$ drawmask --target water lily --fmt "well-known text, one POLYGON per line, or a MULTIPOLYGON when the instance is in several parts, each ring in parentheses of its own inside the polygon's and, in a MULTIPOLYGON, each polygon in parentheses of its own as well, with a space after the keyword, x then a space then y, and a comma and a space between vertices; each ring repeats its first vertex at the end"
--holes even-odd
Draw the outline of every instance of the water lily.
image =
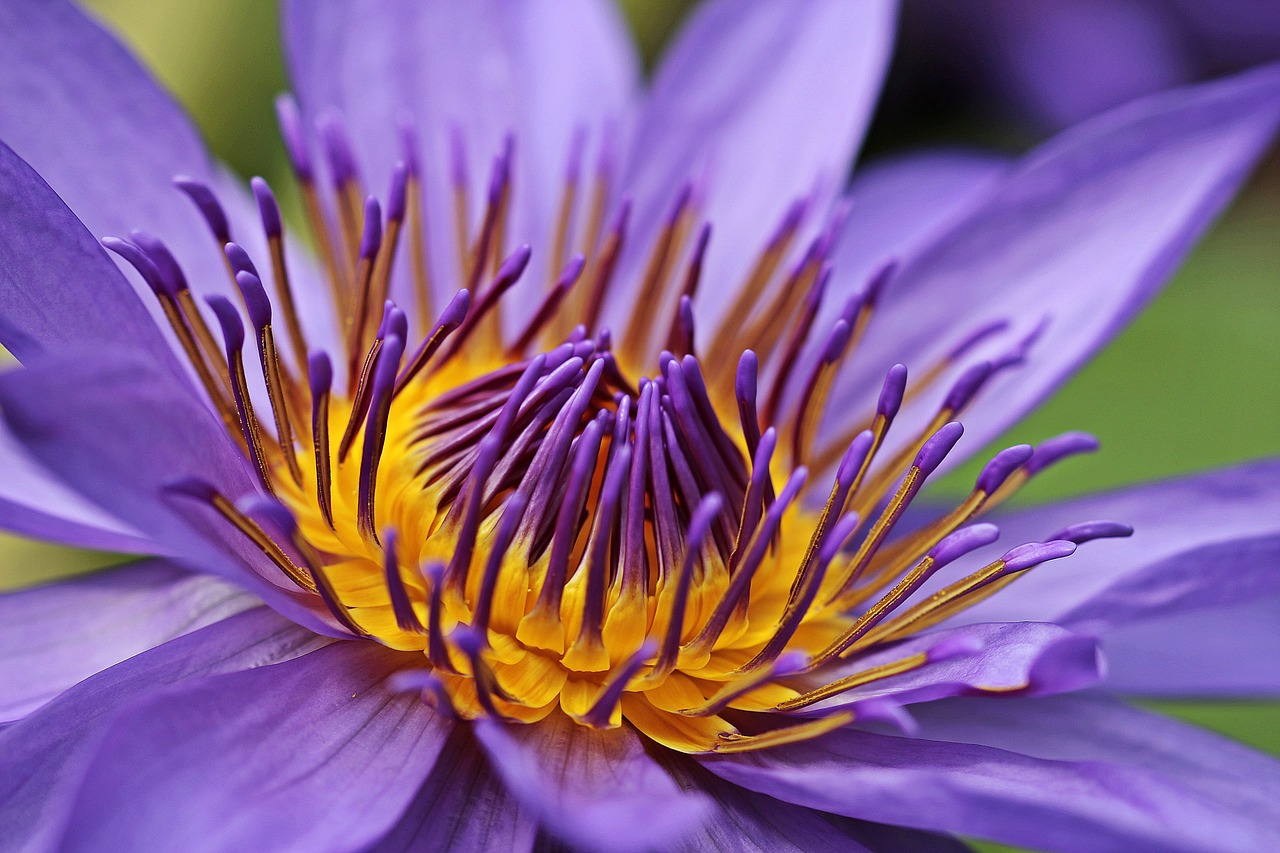
POLYGON ((599 2, 286 4, 284 29, 297 92, 279 111, 315 254, 294 238, 266 181, 243 188, 210 161, 182 113, 112 38, 67 3, 17 0, 1 9, 0 340, 24 365, 0 377, 4 462, 0 522, 27 535, 145 555, 126 568, 0 597, 1 834, 8 849, 375 850, 448 849, 961 849, 960 835, 1053 849, 1267 849, 1280 838, 1274 759, 1124 704, 1109 692, 1267 694, 1280 682, 1268 647, 1280 599, 1277 462, 1047 507, 987 515, 1047 468, 1097 445, 1075 432, 995 453, 966 498, 946 507, 919 495, 927 479, 996 436, 1046 395, 1146 303, 1243 179, 1280 121, 1280 71, 1273 68, 1140 101, 1068 132, 1019 160, 935 152, 870 167, 840 187, 873 107, 896 23, 892 3, 741 4, 712 0, 695 12, 646 88, 614 11, 599 2))

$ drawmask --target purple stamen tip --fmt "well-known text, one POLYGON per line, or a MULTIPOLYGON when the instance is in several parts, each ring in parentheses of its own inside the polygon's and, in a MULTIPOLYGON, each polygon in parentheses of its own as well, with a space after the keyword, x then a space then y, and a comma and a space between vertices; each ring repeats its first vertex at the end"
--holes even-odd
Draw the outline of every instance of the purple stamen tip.
POLYGON ((236 273, 236 281, 244 298, 251 322, 259 332, 266 326, 270 324, 272 319, 272 312, 271 305, 261 281, 256 275, 246 271, 236 273))
POLYGON ((178 176, 173 179, 174 185, 188 196, 197 207, 218 242, 225 243, 231 240, 230 226, 226 214, 213 192, 207 185, 187 176, 178 176))
POLYGON ((370 259, 377 255, 382 239, 382 222, 381 207, 375 197, 370 196, 365 200, 363 228, 359 252, 362 259, 370 259))
POLYGON ((331 359, 325 351, 316 351, 310 355, 308 360, 310 385, 313 398, 328 393, 332 385, 333 377, 333 368, 331 359))
POLYGON ((891 421, 899 411, 904 396, 908 373, 906 366, 900 363, 890 368, 886 375, 878 402, 877 409, 877 414, 891 421))
POLYGON ((212 501, 216 493, 215 489, 208 481, 195 477, 187 476, 165 484, 163 490, 168 493, 181 495, 206 502, 212 501))
POLYGON ((357 170, 355 158, 341 119, 337 113, 330 111, 321 116, 318 121, 318 129, 321 140, 335 183, 342 184, 355 179, 357 170))
POLYGON ((384 309, 386 324, 385 336, 397 336, 403 341, 408 341, 408 323, 406 313, 393 303, 389 299, 384 309))
POLYGON ((262 177, 255 177, 251 179, 251 188, 257 203, 264 230, 268 238, 279 238, 283 232, 281 216, 277 201, 268 183, 262 177))
POLYGON ((494 279, 499 282, 508 283, 518 280, 524 271, 531 257, 531 247, 527 244, 522 244, 513 251, 502 263, 494 279))
POLYGON ((877 304, 884 290, 896 274, 899 268, 899 262, 895 259, 891 259, 880 266, 872 275, 865 289, 863 298, 868 306, 873 306, 877 304))
POLYGON ((247 252, 238 244, 228 241, 224 246, 224 252, 234 271, 238 274, 242 272, 248 272, 256 277, 260 277, 256 268, 247 252))
POLYGON ((287 536, 292 537, 298 528, 297 520, 291 511, 277 499, 264 495, 254 495, 244 501, 239 508, 251 517, 265 519, 287 536))
POLYGON ((837 471, 837 480, 842 484, 850 484, 865 462, 875 440, 874 433, 868 429, 859 433, 849 445, 837 471))
POLYGON ((980 343, 992 336, 1008 329, 1010 322, 1006 319, 1000 319, 988 323, 980 327, 965 337, 951 349, 945 358, 949 361, 957 360, 970 351, 980 343))
POLYGON ((157 294, 172 292, 161 275, 158 269, 142 248, 132 242, 114 237, 106 237, 101 240, 101 244, 107 249, 127 261, 139 274, 150 289, 157 294))
POLYGON ((450 147, 450 165, 451 181, 455 187, 460 187, 465 185, 467 181, 467 161, 465 141, 460 127, 455 124, 450 127, 449 143, 450 147))
POLYGON ((840 360, 849 342, 851 334, 851 328, 845 320, 839 320, 835 324, 828 336, 822 355, 822 361, 827 364, 832 364, 840 360))
POLYGON ((459 625, 448 637, 457 648, 470 657, 478 656, 488 645, 487 637, 483 636, 488 632, 483 632, 469 625, 459 625))
POLYGON ((999 452, 984 466, 977 480, 976 488, 988 494, 995 492, 1013 472, 1024 464, 1032 457, 1034 450, 1030 445, 1023 444, 1010 447, 999 452))
POLYGON ((926 476, 934 471, 952 449, 963 434, 963 428, 961 424, 953 421, 943 426, 927 440, 915 458, 913 466, 919 469, 926 476))
POLYGON ((408 175, 415 176, 420 174, 420 163, 418 153, 419 146, 417 131, 411 119, 407 116, 401 116, 397 128, 400 147, 400 156, 408 175))
POLYGON ((1027 473, 1033 475, 1062 459, 1072 455, 1095 452, 1100 446, 1098 439, 1091 434, 1073 431, 1048 439, 1035 447, 1033 455, 1027 464, 1027 473))
POLYGON ((758 357, 754 351, 748 349, 743 351, 738 364, 735 382, 735 392, 738 399, 745 401, 754 401, 757 395, 758 385, 758 357))
POLYGON ((461 324, 469 311, 471 301, 469 291, 465 289, 459 289, 445 308, 440 317, 439 324, 448 327, 455 327, 461 324))
POLYGON ((705 495, 695 510, 688 527, 687 541, 695 545, 702 542, 708 533, 711 525, 720 514, 725 506, 720 494, 712 492, 705 495))
POLYGON ((233 304, 225 297, 219 294, 207 296, 206 301, 213 311, 222 331, 226 347, 228 353, 238 352, 243 346, 245 337, 243 322, 233 304))
POLYGON ((389 221, 402 221, 405 215, 407 196, 407 184, 411 169, 402 161, 397 162, 393 170, 387 205, 387 217, 389 221))
POLYGON ((563 269, 557 282, 557 287, 567 287, 577 281, 585 266, 585 256, 580 253, 574 253, 570 258, 563 269))
POLYGON ((691 181, 686 181, 682 186, 673 204, 666 221, 666 227, 674 227, 682 213, 688 205, 692 196, 693 189, 693 185, 691 181))
POLYGON ((160 279, 166 290, 172 295, 189 288, 179 263, 161 240, 145 232, 133 231, 130 235, 131 241, 140 248, 154 264, 160 275, 160 279))
POLYGON ((979 523, 957 530, 945 537, 928 552, 927 556, 939 567, 943 566, 979 548, 985 547, 995 542, 999 536, 999 530, 995 525, 987 523, 979 523))
POLYGON ((404 339, 396 335, 389 335, 385 340, 382 350, 378 358, 374 378, 374 389, 382 388, 389 389, 393 386, 397 375, 405 348, 404 339))
POLYGON ((1005 553, 1001 558, 1005 565, 1007 572, 1020 571, 1048 561, 1068 556, 1075 552, 1077 545, 1073 542, 1062 540, 1054 540, 1049 542, 1037 543, 1030 543, 1018 546, 1005 553))
POLYGON ((1110 538, 1126 538, 1132 535, 1134 531, 1132 526, 1124 523, 1108 521, 1090 521, 1071 525, 1062 529, 1049 538, 1056 540, 1064 540, 1072 542, 1078 545, 1092 540, 1110 538))
POLYGON ((973 365, 962 373, 949 392, 943 404, 944 408, 952 412, 960 410, 970 402, 992 374, 994 368, 991 362, 984 361, 973 365))
POLYGON ((299 108, 293 97, 288 94, 281 94, 276 98, 275 105, 277 120, 282 138, 293 169, 301 181, 310 183, 314 178, 314 170, 299 108))

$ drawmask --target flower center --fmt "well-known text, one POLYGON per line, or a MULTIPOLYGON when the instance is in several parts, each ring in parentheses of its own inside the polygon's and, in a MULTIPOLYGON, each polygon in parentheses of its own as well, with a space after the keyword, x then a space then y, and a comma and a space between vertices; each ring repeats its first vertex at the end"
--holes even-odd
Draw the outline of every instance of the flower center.
POLYGON ((850 721, 849 713, 805 713, 834 693, 923 666, 945 649, 859 670, 857 656, 932 627, 1040 562, 1070 554, 1080 540, 1124 533, 1120 526, 1087 526, 1018 548, 916 602, 908 601, 943 565, 996 539, 992 524, 969 524, 1056 458, 1092 448, 1092 439, 1075 435, 1003 451, 988 463, 971 494, 951 512, 904 536, 895 530, 914 497, 961 436, 955 419, 996 372, 1018 366, 1032 341, 1017 341, 1002 359, 964 364, 974 346, 1006 331, 1002 323, 974 330, 912 386, 913 394, 950 376, 954 384, 928 426, 889 454, 885 440, 908 391, 904 366, 889 370, 878 404, 847 434, 820 438, 817 426, 837 369, 855 348, 894 269, 889 265, 843 305, 830 329, 816 328, 832 272, 827 262, 842 217, 837 209, 797 259, 791 255, 807 215, 803 202, 793 205, 757 258, 722 326, 703 343, 693 313, 710 229, 696 231, 697 188, 680 191, 631 285, 636 305, 617 338, 600 320, 628 232, 630 204, 624 199, 606 224, 612 189, 607 167, 579 199, 576 139, 548 254, 551 283, 515 335, 503 334, 503 298, 530 267, 531 250, 504 245, 515 184, 512 139, 494 162, 484 209, 473 223, 464 166, 454 164, 454 230, 461 287, 435 316, 415 141, 408 130, 385 208, 364 194, 339 122, 319 125, 332 185, 319 185, 297 115, 284 103, 283 126, 341 330, 340 352, 309 349, 286 265, 281 217, 266 183, 253 183, 270 249, 274 307, 252 260, 232 239, 216 197, 197 182, 179 183, 200 207, 225 253, 252 328, 256 365, 245 367, 242 310, 224 297, 209 298, 225 344, 217 346, 174 260, 155 237, 104 241, 147 278, 212 405, 253 466, 265 497, 237 503, 195 476, 172 488, 205 504, 267 554, 284 583, 343 630, 413 655, 399 681, 450 714, 531 722, 559 712, 588 727, 634 726, 659 743, 687 752, 751 749, 811 737, 850 721), (418 307, 415 337, 393 291, 402 286, 418 307), (761 711, 792 716, 786 725, 752 723, 761 711), (278 351, 275 306, 291 358, 278 351))

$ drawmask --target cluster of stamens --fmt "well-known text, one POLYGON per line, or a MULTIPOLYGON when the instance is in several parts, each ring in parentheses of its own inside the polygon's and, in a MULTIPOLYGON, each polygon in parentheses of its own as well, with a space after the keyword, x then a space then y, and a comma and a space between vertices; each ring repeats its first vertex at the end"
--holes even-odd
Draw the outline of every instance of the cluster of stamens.
POLYGON ((994 525, 973 522, 1057 459, 1094 447, 1079 433, 1001 451, 986 465, 972 493, 949 513, 904 536, 894 532, 918 491, 960 438, 958 418, 993 375, 1021 364, 1035 335, 1019 340, 1000 358, 964 365, 973 349, 1008 330, 1002 322, 975 329, 908 389, 905 367, 889 370, 877 406, 858 427, 820 441, 817 427, 837 370, 855 349, 894 270, 889 264, 843 305, 830 329, 815 328, 831 274, 828 258, 843 215, 838 208, 794 261, 807 205, 795 203, 759 255, 720 329, 704 340, 694 329, 694 310, 711 227, 697 227, 697 188, 679 192, 635 283, 638 303, 618 338, 600 320, 628 234, 629 202, 614 203, 607 155, 588 193, 578 193, 583 136, 577 135, 548 255, 546 295, 514 335, 502 331, 503 298, 530 267, 531 249, 505 246, 516 174, 513 139, 494 164, 484 209, 473 223, 465 163, 455 154, 453 213, 461 286, 436 315, 415 135, 407 129, 385 206, 365 195, 341 123, 331 116, 318 126, 329 182, 322 186, 297 110, 283 101, 281 122, 341 334, 339 353, 309 348, 287 262, 282 217, 266 182, 252 182, 269 248, 273 301, 210 189, 190 180, 177 182, 204 214, 242 300, 207 299, 223 338, 219 345, 170 252, 150 234, 104 240, 147 280, 212 407, 257 474, 259 493, 225 496, 196 473, 170 488, 184 502, 227 522, 226 537, 247 537, 280 573, 270 579, 346 633, 414 654, 397 680, 451 715, 531 722, 557 712, 593 728, 631 724, 659 743, 688 752, 750 749, 811 737, 850 721, 852 715, 811 710, 836 693, 925 666, 945 649, 850 673, 848 661, 939 624, 1041 562, 1067 555, 1085 539, 1126 534, 1123 525, 1088 523, 1010 550, 984 567, 907 604, 941 567, 997 538, 994 525), (882 452, 901 403, 949 375, 953 384, 931 423, 892 453, 882 452), (412 288, 413 319, 396 302, 397 287, 412 288), (258 356, 246 366, 244 309, 258 356), (839 679, 823 679, 824 667, 844 661, 839 679), (284 347, 277 340, 274 307, 283 318, 284 347))

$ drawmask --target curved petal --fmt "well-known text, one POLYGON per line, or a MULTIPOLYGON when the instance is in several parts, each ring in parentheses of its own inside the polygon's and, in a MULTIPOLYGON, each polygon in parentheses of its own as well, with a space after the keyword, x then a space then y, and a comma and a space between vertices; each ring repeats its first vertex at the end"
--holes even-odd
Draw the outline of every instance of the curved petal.
MULTIPOLYGON (((1235 604, 1280 594, 1280 460, 1265 460, 1236 468, 1151 484, 1010 513, 996 518, 1005 543, 1040 541, 1069 525, 1101 518, 1130 523, 1136 530, 1131 538, 1103 540, 1083 545, 1070 559, 1037 567, 1004 590, 957 617, 968 622, 1039 620, 1053 621, 1079 631, 1097 633, 1146 619, 1235 604)), ((975 559, 964 559, 943 570, 930 584, 943 584, 974 568, 975 559)))
MULTIPOLYGON (((639 272, 664 214, 686 181, 698 182, 698 214, 715 229, 704 265, 702 293, 697 303, 700 321, 716 323, 790 204, 807 197, 811 220, 817 223, 843 185, 876 103, 894 37, 897 4, 886 0, 852 3, 822 0, 800 4, 770 3, 743 4, 727 0, 709 0, 695 10, 659 63, 648 102, 632 142, 622 188, 635 196, 636 212, 622 271, 639 272)), ((629 310, 632 297, 620 298, 615 300, 615 311, 629 310)))
MULTIPOLYGON (((965 447, 979 449, 1041 400, 1127 322, 1163 284, 1198 237, 1229 200, 1270 141, 1280 117, 1280 66, 1270 66, 1222 81, 1156 95, 1111 112, 1068 131, 1031 153, 964 219, 908 264, 888 287, 857 353, 837 380, 834 400, 873 401, 887 368, 900 361, 920 375, 979 327, 1005 319, 1012 327, 975 350, 973 359, 996 357, 1045 321, 1049 322, 1023 366, 997 375, 962 418, 966 427, 965 447)), ((944 380, 903 409, 893 430, 903 439, 916 433, 935 412, 950 384, 944 380)))
POLYGON ((639 738, 631 729, 597 730, 578 725, 557 711, 537 724, 511 726, 485 719, 474 724, 474 731, 495 769, 511 791, 551 832, 575 845, 599 851, 636 851, 666 848, 699 827, 708 816, 708 802, 698 794, 682 791, 670 775, 646 755, 639 738))
POLYGON ((1040 849, 1067 850, 1131 849, 1248 851, 1273 848, 1280 840, 1280 810, 1270 793, 1280 781, 1280 762, 1219 737, 1098 697, 1078 695, 1021 700, 955 699, 919 708, 922 737, 896 737, 846 729, 815 741, 759 752, 704 760, 705 767, 731 782, 793 803, 868 820, 964 834, 1040 849))
MULTIPOLYGON (((210 160, 189 118, 149 74, 109 33, 66 0, 15 0, 0 7, 0 54, 6 58, 0 70, 0 138, 26 160, 56 191, 95 237, 127 235, 132 228, 149 231, 166 240, 194 285, 203 292, 231 290, 220 251, 191 202, 172 186, 171 179, 180 173, 223 189, 227 178, 210 160)), ((232 237, 249 241, 250 252, 263 247, 257 227, 236 228, 233 220, 232 237)), ((149 309, 155 303, 141 282, 131 276, 149 309)))
POLYGON ((46 850, 55 848, 79 781, 103 733, 119 710, 146 692, 194 678, 275 663, 305 653, 329 642, 266 608, 255 608, 181 637, 133 657, 74 686, 26 718, 0 730, 0 763, 7 771, 0 775, 0 835, 14 850, 46 850))
POLYGON ((125 659, 258 604, 253 597, 213 578, 201 577, 161 561, 146 561, 80 578, 0 596, 0 720, 14 720, 23 717, 74 684, 125 659))
POLYGON ((1108 663, 1107 688, 1113 691, 1131 695, 1197 698, 1249 698, 1280 697, 1280 655, 1273 653, 1280 633, 1280 594, 1272 594, 1236 604, 1159 618, 1109 631, 1102 641, 1108 663))
POLYGON ((4 425, 0 423, 0 469, 6 473, 0 480, 0 528, 26 536, 84 548, 131 553, 147 553, 155 548, 140 532, 112 516, 60 482, 30 457, 4 425))
POLYGON ((395 827, 367 853, 416 853, 425 849, 442 853, 468 853, 479 850, 526 851, 533 849, 538 826, 532 817, 511 794, 483 758, 483 753, 466 726, 456 726, 443 747, 432 771, 395 827))
POLYGON ((797 806, 729 784, 705 771, 682 767, 674 771, 687 782, 715 799, 716 819, 705 824, 697 835, 675 849, 689 853, 751 853, 766 851, 774 853, 802 853, 819 850, 872 851, 879 853, 962 853, 970 849, 960 841, 943 836, 896 827, 857 821, 797 806))
POLYGON ((330 107, 338 109, 353 131, 352 139, 366 179, 375 192, 382 193, 400 154, 396 126, 406 116, 416 125, 423 163, 433 264, 451 291, 457 286, 453 231, 450 139, 459 132, 469 166, 472 220, 477 219, 492 162, 502 149, 505 134, 514 133, 516 148, 512 223, 507 235, 509 247, 526 241, 535 247, 540 268, 560 198, 573 135, 586 129, 595 149, 605 126, 625 124, 632 109, 639 64, 627 32, 613 4, 599 0, 542 0, 520 3, 479 0, 460 4, 438 0, 365 0, 353 3, 305 3, 293 1, 285 4, 283 30, 292 77, 303 106, 312 119, 330 107))
POLYGON ((84 775, 61 842, 67 851, 179 848, 194 851, 298 849, 344 853, 375 841, 393 827, 432 768, 452 725, 411 694, 391 694, 383 683, 406 659, 369 641, 337 643, 277 665, 215 676, 161 691, 132 705, 111 723, 84 775))
POLYGON ((897 706, 927 702, 959 695, 989 694, 1044 695, 1081 689, 1095 684, 1102 678, 1096 640, 1051 624, 1028 622, 969 625, 927 633, 858 657, 813 679, 808 689, 836 681, 842 677, 906 659, 922 653, 929 657, 928 661, 900 675, 883 678, 810 706, 803 713, 829 713, 832 709, 882 706, 887 702, 897 706))

